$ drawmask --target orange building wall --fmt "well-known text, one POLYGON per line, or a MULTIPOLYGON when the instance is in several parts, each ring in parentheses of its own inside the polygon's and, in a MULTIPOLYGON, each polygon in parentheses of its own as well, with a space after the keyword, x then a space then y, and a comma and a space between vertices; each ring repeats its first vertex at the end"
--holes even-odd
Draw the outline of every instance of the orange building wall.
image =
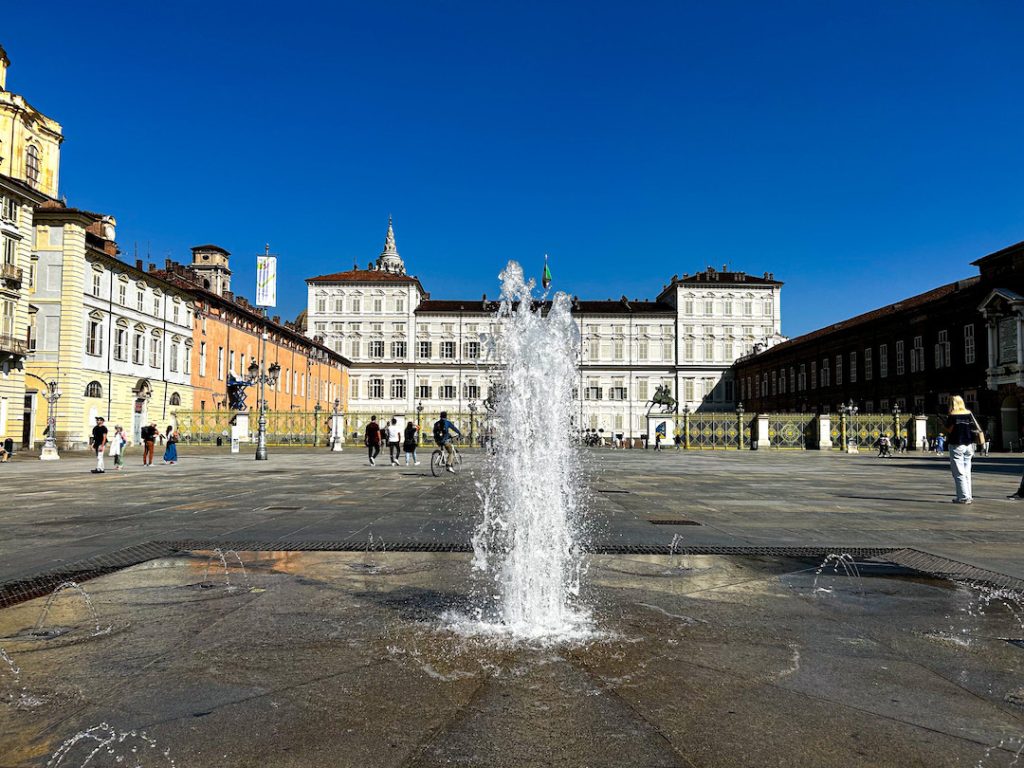
MULTIPOLYGON (((234 374, 240 378, 246 376, 250 359, 260 359, 261 327, 243 317, 233 322, 221 315, 221 309, 213 306, 204 314, 201 304, 197 302, 193 333, 192 384, 194 388, 194 409, 212 411, 228 409, 227 377, 231 369, 231 353, 234 352, 234 374), (224 353, 223 377, 218 377, 218 350, 224 353), (203 342, 206 346, 206 366, 204 375, 201 357, 203 342)), ((265 352, 266 367, 277 361, 282 368, 276 388, 265 392, 270 411, 313 411, 318 402, 324 411, 332 411, 334 399, 340 400, 340 411, 347 409, 348 389, 348 370, 339 362, 314 359, 307 353, 320 350, 277 335, 271 326, 265 352), (299 377, 297 383, 293 375, 297 373, 299 377)), ((257 396, 254 387, 247 390, 247 406, 255 408, 257 396)))

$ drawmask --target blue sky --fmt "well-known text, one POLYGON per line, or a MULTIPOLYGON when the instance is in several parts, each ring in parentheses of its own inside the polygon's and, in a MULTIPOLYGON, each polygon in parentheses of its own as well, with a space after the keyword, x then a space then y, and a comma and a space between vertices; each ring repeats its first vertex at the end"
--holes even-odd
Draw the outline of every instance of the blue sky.
POLYGON ((1024 47, 1020 45, 1024 5, 1018 2, 533 3, 529 2, 247 3, 85 3, 47 2, 45 20, 33 3, 8 4, 0 37, 13 62, 7 85, 65 126, 61 186, 71 205, 114 214, 123 251, 187 260, 190 245, 213 242, 232 251, 236 291, 254 295, 254 257, 267 241, 280 256, 279 312, 292 318, 305 306, 305 277, 366 264, 380 253, 389 212, 394 215, 399 251, 435 298, 494 296, 501 267, 513 257, 538 273, 548 252, 557 288, 588 298, 653 297, 672 275, 721 265, 783 279, 783 331, 791 336, 974 272, 968 262, 1024 237, 1024 47))

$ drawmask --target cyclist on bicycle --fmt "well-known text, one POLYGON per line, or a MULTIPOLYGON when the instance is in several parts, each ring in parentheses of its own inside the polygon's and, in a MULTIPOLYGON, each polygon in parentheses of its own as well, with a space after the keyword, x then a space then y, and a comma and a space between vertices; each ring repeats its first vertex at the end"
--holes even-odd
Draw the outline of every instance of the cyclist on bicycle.
POLYGON ((455 453, 452 437, 450 432, 453 432, 461 438, 462 434, 452 422, 448 420, 446 411, 441 411, 439 420, 435 424, 433 430, 433 436, 436 444, 444 450, 445 456, 446 468, 448 472, 454 473, 453 464, 455 453))

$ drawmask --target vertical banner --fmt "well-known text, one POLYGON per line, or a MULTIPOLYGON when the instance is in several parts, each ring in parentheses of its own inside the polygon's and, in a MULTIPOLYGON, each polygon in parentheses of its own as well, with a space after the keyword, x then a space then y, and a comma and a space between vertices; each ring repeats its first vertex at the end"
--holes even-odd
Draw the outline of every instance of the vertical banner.
POLYGON ((262 307, 276 307, 276 257, 268 255, 258 256, 257 275, 256 305, 262 307))

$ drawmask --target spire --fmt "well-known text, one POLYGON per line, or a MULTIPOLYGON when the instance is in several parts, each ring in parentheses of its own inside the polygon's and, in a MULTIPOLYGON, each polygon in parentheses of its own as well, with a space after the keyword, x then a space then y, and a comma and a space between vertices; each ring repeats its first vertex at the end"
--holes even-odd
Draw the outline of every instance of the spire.
POLYGON ((405 274, 405 269, 404 264, 397 250, 393 227, 392 218, 389 214, 389 220, 384 247, 376 263, 376 268, 379 270, 401 274, 405 274))

